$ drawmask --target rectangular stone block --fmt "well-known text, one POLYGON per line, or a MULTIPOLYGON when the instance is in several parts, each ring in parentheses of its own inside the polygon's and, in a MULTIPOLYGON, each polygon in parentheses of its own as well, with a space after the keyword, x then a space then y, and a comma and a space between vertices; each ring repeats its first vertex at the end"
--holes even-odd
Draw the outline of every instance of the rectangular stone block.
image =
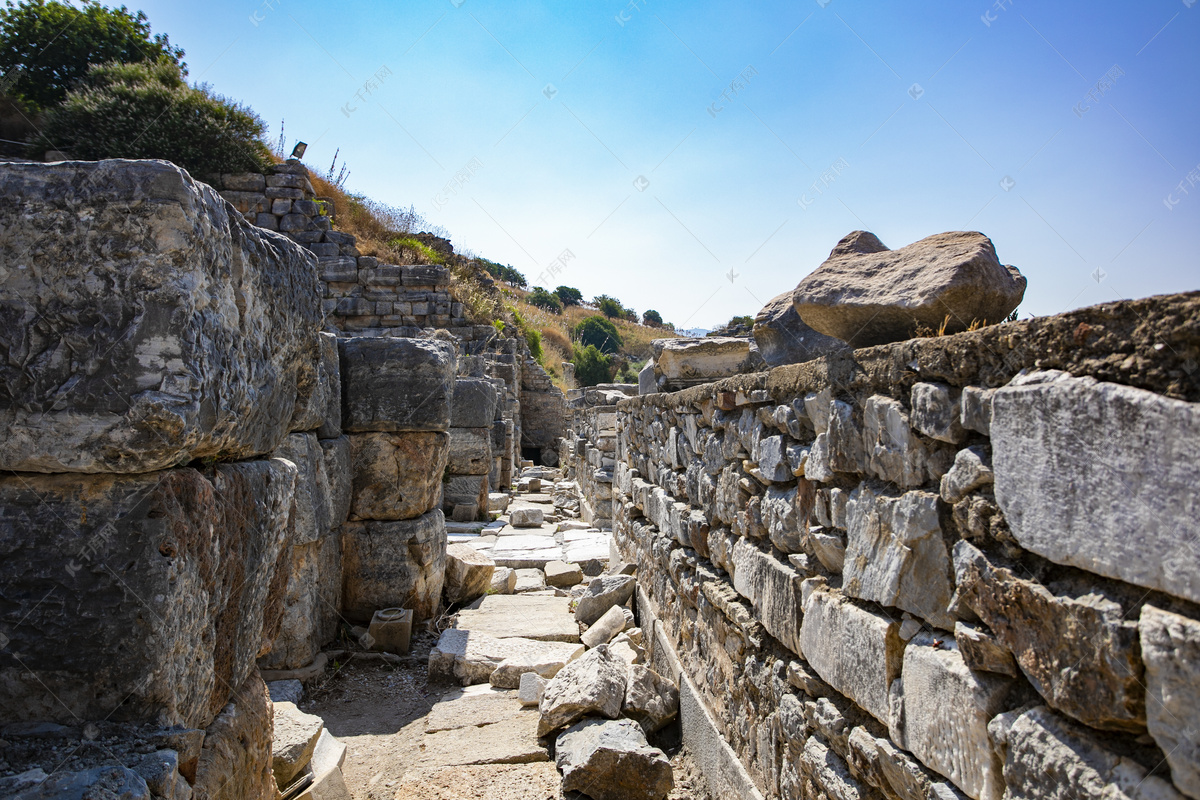
POLYGON ((325 473, 329 488, 330 529, 336 528, 349 517, 352 498, 353 484, 351 443, 348 435, 335 438, 318 440, 322 450, 325 473))
POLYGON ((951 636, 939 632, 934 634, 920 634, 910 641, 904 653, 901 680, 892 686, 890 737, 897 745, 910 752, 931 769, 948 778, 965 793, 976 800, 1001 800, 1004 794, 1002 763, 994 752, 988 732, 988 724, 994 716, 1006 708, 1005 701, 1014 683, 1013 679, 989 673, 976 673, 966 667, 951 636))
POLYGON ((450 474, 459 475, 483 475, 490 471, 491 463, 490 430, 486 428, 456 428, 450 428, 449 458, 448 465, 450 474))
POLYGON ((899 635, 899 622, 856 606, 846 598, 821 590, 813 590, 803 605, 804 616, 801 632, 801 654, 824 680, 884 724, 889 720, 888 693, 891 682, 900 676, 904 644, 899 635))
POLYGON ((306 431, 315 430, 326 438, 340 436, 341 414, 341 392, 337 340, 334 334, 323 331, 320 335, 318 369, 298 387, 299 393, 293 412, 291 427, 292 431, 306 431))
POLYGON ((357 520, 382 520, 411 519, 425 514, 437 506, 441 495, 443 478, 448 461, 450 437, 446 432, 413 432, 353 434, 349 436, 351 453, 352 485, 351 518, 357 520))
POLYGON ((438 608, 443 585, 446 551, 445 519, 441 510, 436 509, 416 519, 390 522, 349 522, 344 525, 342 537, 343 563, 343 615, 352 622, 367 623, 376 610, 396 607, 414 610, 414 622, 428 620, 438 608))
POLYGON ((1147 690, 1147 714, 1149 731, 1165 754, 1175 785, 1190 797, 1200 798, 1200 621, 1157 608, 1148 604, 1142 608, 1139 624, 1147 690))
POLYGON ((0 620, 8 644, 0 653, 0 703, 8 720, 53 720, 76 724, 81 720, 148 721, 199 728, 209 725, 229 699, 231 691, 253 673, 257 656, 268 647, 279 621, 266 619, 270 606, 283 607, 268 595, 286 539, 297 470, 290 462, 276 459, 218 465, 206 471, 186 468, 133 475, 19 475, 0 478, 0 583, 6 600, 0 620))
POLYGON ((461 428, 479 428, 490 427, 495 419, 498 401, 498 394, 495 386, 490 379, 458 377, 455 382, 451 426, 461 428))
POLYGON ((195 773, 191 796, 197 800, 221 800, 236 798, 247 800, 271 800, 278 791, 272 769, 273 708, 266 685, 256 672, 248 677, 237 689, 230 701, 205 732, 195 773))
POLYGON ((479 504, 479 508, 486 508, 487 497, 489 490, 489 481, 487 475, 467 475, 465 476, 450 476, 448 480, 443 483, 443 506, 451 509, 458 504, 479 504))
POLYGON ((1200 406, 1139 389, 1055 372, 1042 372, 1023 377, 994 393, 991 429, 996 498, 1013 533, 1022 546, 1050 560, 1200 603, 1200 493, 1195 490, 1200 483, 1200 406))
POLYGON ((320 563, 318 542, 313 541, 303 544, 292 543, 281 567, 288 570, 280 629, 272 644, 270 651, 258 660, 258 666, 263 669, 294 669, 311 664, 320 646, 317 633, 320 608, 320 563))
POLYGON ((0 364, 0 430, 0 471, 147 473, 202 458, 246 459, 270 452, 287 434, 300 387, 312 380, 318 369, 321 295, 314 257, 297 244, 247 224, 211 189, 165 161, 116 161, 0 164, 0 194, 9 201, 1 205, 0 276, 0 351, 9 355, 0 364))
POLYGON ((292 542, 296 544, 307 544, 315 541, 329 531, 332 525, 330 486, 325 470, 324 453, 314 433, 297 433, 291 435, 270 455, 292 462, 298 469, 298 473, 291 512, 292 542))
POLYGON ((801 625, 802 615, 800 584, 803 577, 792 566, 777 559, 748 540, 738 539, 734 544, 731 555, 733 587, 744 597, 751 602, 763 627, 785 647, 797 654, 801 654, 801 625))
POLYGON ((456 354, 453 346, 440 340, 389 338, 339 338, 339 345, 343 390, 343 429, 350 433, 382 431, 444 431, 449 427, 453 396, 456 354))

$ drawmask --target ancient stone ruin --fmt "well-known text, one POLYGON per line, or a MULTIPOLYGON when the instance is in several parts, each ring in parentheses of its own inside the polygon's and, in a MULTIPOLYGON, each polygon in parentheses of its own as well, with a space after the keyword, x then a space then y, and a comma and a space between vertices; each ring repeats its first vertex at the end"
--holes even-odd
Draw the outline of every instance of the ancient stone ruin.
POLYGON ((664 743, 680 738, 713 798, 1200 800, 1200 303, 1200 293, 1124 301, 1023 322, 1007 321, 1026 285, 981 233, 944 233, 892 251, 866 231, 845 237, 821 267, 759 312, 753 335, 660 340, 638 382, 559 392, 516 334, 470 321, 443 266, 380 264, 335 227, 298 162, 266 175, 191 176, 165 161, 0 164, 0 421, 0 797, 347 799, 368 790, 346 779, 353 754, 305 699, 306 689, 353 657, 372 655, 442 688, 414 730, 420 746, 398 781, 370 789, 399 798, 685 798, 691 785, 664 743))

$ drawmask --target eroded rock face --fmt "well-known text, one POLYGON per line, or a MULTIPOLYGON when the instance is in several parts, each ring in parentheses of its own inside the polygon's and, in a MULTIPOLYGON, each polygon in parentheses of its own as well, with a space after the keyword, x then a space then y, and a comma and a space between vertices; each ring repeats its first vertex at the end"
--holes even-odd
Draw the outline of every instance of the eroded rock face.
POLYGON ((586 625, 594 624, 610 608, 616 605, 623 605, 632 596, 636 586, 636 578, 628 575, 599 576, 591 581, 587 589, 580 599, 575 613, 578 621, 586 625))
POLYGON ((451 604, 467 602, 488 593, 495 567, 493 560, 487 555, 466 544, 457 543, 447 545, 446 566, 443 590, 446 603, 451 604))
POLYGON ((655 369, 660 390, 675 390, 739 374, 748 364, 750 357, 750 339, 730 337, 707 337, 703 338, 676 338, 653 341, 655 369))
POLYGON ((1200 603, 1200 557, 1196 543, 1200 498, 1200 407, 1141 389, 1050 371, 1026 375, 994 393, 991 429, 996 499, 1020 545, 1050 560, 1200 603))
POLYGON ((222 800, 235 797, 250 800, 272 800, 278 792, 272 770, 273 710, 268 691, 261 677, 256 672, 246 679, 211 725, 206 730, 192 788, 192 800, 222 800))
POLYGON ((918 325, 938 330, 948 314, 947 332, 965 331, 972 322, 1000 323, 1021 301, 1027 282, 1015 267, 1000 265, 991 240, 977 232, 951 232, 934 235, 894 251, 886 248, 873 234, 857 231, 842 239, 819 268, 802 280, 793 293, 794 308, 802 321, 820 333, 846 341, 855 348, 911 339, 918 325))
POLYGON ((455 381, 453 395, 453 404, 450 427, 459 428, 490 428, 495 418, 498 401, 498 393, 491 381, 486 379, 458 377, 455 381))
POLYGON ((339 352, 343 390, 342 428, 349 433, 396 431, 445 431, 450 425, 455 379, 456 352, 451 344, 436 339, 382 338, 357 337, 339 339, 339 352))
POLYGON ((540 737, 571 724, 592 713, 614 720, 619 714, 625 697, 627 678, 625 662, 611 654, 607 645, 600 645, 580 658, 567 664, 546 687, 539 705, 540 717, 538 731, 540 737))
POLYGON ((320 362, 321 292, 314 255, 286 238, 249 225, 212 189, 166 161, 116 161, 0 165, 0 194, 7 199, 0 211, 0 349, 9 355, 0 367, 0 429, 0 469, 38 472, 145 473, 200 458, 245 459, 271 452, 289 431, 296 405, 316 389, 320 362))
POLYGON ((1176 786, 1191 797, 1200 797, 1200 676, 1200 622, 1147 604, 1142 610, 1139 624, 1143 659, 1146 666, 1147 712, 1149 731, 1165 754, 1176 786))
POLYGON ((284 598, 271 598, 271 591, 284 591, 287 578, 273 582, 287 542, 289 514, 298 469, 288 461, 273 459, 219 465, 207 471, 186 468, 134 475, 19 475, 0 478, 0 583, 9 602, 1 623, 9 642, 0 656, 0 704, 10 720, 112 719, 207 727, 226 704, 232 689, 255 673, 255 659, 277 632, 284 598))
POLYGON ((789 291, 775 297, 759 311, 754 321, 753 336, 762 357, 769 367, 806 362, 825 355, 851 349, 844 341, 818 332, 804 323, 796 312, 793 301, 793 292, 789 291))
POLYGON ((679 691, 675 684, 652 670, 639 664, 630 664, 629 668, 627 689, 622 711, 623 715, 640 723, 647 735, 658 731, 675 718, 679 710, 679 691))
POLYGON ((644 734, 636 723, 626 720, 585 720, 558 736, 556 743, 556 763, 563 776, 563 791, 580 791, 597 800, 662 800, 673 788, 672 767, 661 750, 649 746, 644 734))
POLYGON ((431 618, 440 603, 444 578, 446 547, 445 519, 441 510, 436 509, 414 519, 385 522, 349 522, 343 528, 343 615, 352 622, 367 623, 377 609, 398 607, 414 609, 414 622, 431 618))
POLYGON ((505 665, 505 672, 492 685, 517 689, 523 673, 532 672, 547 678, 555 676, 565 665, 582 655, 583 645, 560 642, 545 642, 515 637, 499 638, 475 631, 452 628, 443 631, 436 646, 430 651, 429 668, 431 675, 453 678, 465 685, 489 682, 501 666, 505 665))
POLYGON ((351 518, 359 520, 394 520, 415 518, 431 510, 437 505, 442 489, 442 478, 447 465, 450 439, 446 432, 424 432, 365 433, 350 435, 352 481, 351 518))

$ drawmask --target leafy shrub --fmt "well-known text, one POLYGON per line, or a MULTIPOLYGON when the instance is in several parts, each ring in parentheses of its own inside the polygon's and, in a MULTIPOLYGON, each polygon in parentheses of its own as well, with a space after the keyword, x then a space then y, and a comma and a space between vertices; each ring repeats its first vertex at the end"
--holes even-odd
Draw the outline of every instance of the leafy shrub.
POLYGON ((594 303, 599 311, 607 317, 612 318, 619 318, 623 316, 625 310, 619 301, 612 297, 607 295, 601 295, 594 298, 594 303))
POLYGON ((555 289, 554 293, 562 304, 564 306, 576 306, 581 304, 583 299, 582 293, 577 289, 566 286, 560 286, 555 289))
POLYGON ((36 111, 62 102, 75 83, 88 76, 90 66, 110 62, 128 63, 165 61, 176 66, 186 76, 186 65, 181 61, 185 51, 172 45, 165 34, 152 35, 145 13, 130 14, 125 7, 109 9, 92 0, 85 0, 80 9, 56 0, 23 0, 0 10, 0 73, 18 76, 8 92, 36 111))
POLYGON ((529 328, 524 331, 526 342, 530 352, 534 359, 540 363, 543 359, 542 334, 537 329, 529 328))
POLYGON ((188 87, 178 66, 166 60, 153 63, 113 64, 93 67, 81 87, 71 91, 63 103, 47 112, 43 136, 34 142, 35 153, 51 147, 64 150, 76 159, 91 160, 117 158, 169 160, 198 177, 215 173, 263 171, 270 165, 269 150, 261 138, 265 128, 261 119, 246 107, 211 93, 207 87, 188 87))
POLYGON ((563 311, 563 304, 556 294, 549 292, 541 287, 535 287, 526 300, 530 304, 548 311, 555 314, 561 314, 563 311))
POLYGON ((505 265, 486 259, 480 258, 479 261, 484 267, 487 272, 495 278, 502 280, 515 287, 523 288, 527 285, 527 281, 524 275, 513 267, 505 265))
POLYGON ((583 346, 593 346, 605 353, 615 353, 623 346, 623 341, 614 324, 603 316, 593 315, 582 319, 573 330, 573 336, 583 346))
POLYGON ((643 325, 654 327, 663 327, 663 320, 660 313, 651 309, 643 313, 642 318, 643 325))
POLYGON ((611 374, 611 359, 594 346, 589 344, 585 347, 576 347, 574 355, 575 377, 580 386, 592 386, 609 381, 611 374))

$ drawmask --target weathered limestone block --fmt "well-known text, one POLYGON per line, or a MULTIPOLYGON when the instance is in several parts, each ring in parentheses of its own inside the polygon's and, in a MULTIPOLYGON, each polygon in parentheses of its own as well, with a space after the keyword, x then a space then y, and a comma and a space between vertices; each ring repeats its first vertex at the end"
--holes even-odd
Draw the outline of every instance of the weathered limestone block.
POLYGON ((629 665, 627 687, 621 715, 639 722, 646 733, 651 734, 661 729, 677 716, 679 709, 679 689, 673 682, 644 666, 636 663, 629 665))
POLYGON ((848 534, 843 570, 845 592, 850 596, 904 609, 941 628, 953 628, 954 618, 947 610, 952 593, 950 556, 944 543, 938 517, 937 496, 929 492, 913 491, 897 496, 884 494, 863 483, 851 495, 847 510, 848 534))
POLYGON ((460 377, 455 380, 450 428, 490 428, 496 416, 496 411, 499 397, 495 386, 489 379, 460 377))
POLYGON ((1200 798, 1200 621, 1169 612, 1148 604, 1142 609, 1139 626, 1142 655, 1146 670, 1148 730, 1165 754, 1170 767, 1174 784, 1189 797, 1200 798))
POLYGON ((801 575, 790 565, 779 560, 750 541, 740 538, 734 543, 731 555, 732 581, 736 591, 751 602, 763 627, 785 647, 797 654, 801 653, 801 626, 802 610, 800 584, 807 575, 801 575))
POLYGON ((819 589, 811 592, 804 603, 804 615, 801 633, 801 653, 820 677, 884 724, 889 718, 888 692, 891 683, 900 676, 904 644, 899 635, 899 623, 872 612, 859 608, 846 598, 819 589))
POLYGON ((342 539, 340 530, 334 529, 317 543, 318 552, 317 623, 314 633, 319 644, 323 645, 336 638, 341 622, 342 594, 343 588, 342 561, 342 539))
POLYGON ((445 569, 446 539, 444 516, 439 508, 411 520, 383 522, 348 522, 343 527, 343 614, 352 622, 367 623, 378 609, 398 607, 413 609, 415 622, 430 619, 440 603, 445 569))
POLYGON ((450 437, 446 432, 365 433, 350 435, 352 478, 352 495, 350 518, 358 520, 382 520, 411 519, 426 513, 437 506, 442 490, 442 480, 448 461, 450 437))
POLYGON ((912 412, 912 426, 919 432, 934 439, 950 443, 959 443, 967 437, 960 422, 960 392, 943 384, 919 382, 913 385, 910 396, 912 412))
POLYGON ((663 800, 674 787, 672 766, 662 751, 649 745, 641 728, 634 722, 626 720, 587 720, 573 726, 558 736, 556 743, 556 764, 563 775, 563 792, 579 791, 596 800, 663 800))
POLYGON ((742 370, 750 356, 750 339, 726 337, 707 337, 703 338, 680 338, 662 339, 653 341, 655 368, 661 388, 677 389, 708 382, 738 374, 742 370))
POLYGON ((294 530, 292 544, 308 544, 314 542, 330 530, 333 523, 330 506, 331 492, 329 481, 325 471, 324 453, 315 433, 292 433, 271 454, 272 458, 286 459, 296 465, 298 472, 293 502, 291 525, 294 530))
MULTIPOLYGON (((118 764, 77 771, 54 770, 49 776, 39 768, 15 775, 0 779, 0 790, 8 800, 71 800, 75 798, 118 797, 122 800, 154 800, 158 795, 152 791, 145 778, 136 771, 118 764)), ((191 796, 189 786, 187 796, 191 796)))
POLYGON ((788 462, 786 449, 783 436, 776 435, 761 438, 759 442, 756 456, 759 470, 766 480, 776 483, 784 483, 791 482, 794 478, 791 467, 788 462))
POLYGON ((265 684, 256 671, 246 678, 214 721, 206 729, 192 787, 192 800, 222 800, 235 797, 250 800, 271 800, 278 795, 272 769, 273 709, 265 684))
POLYGON ((322 717, 302 712, 292 702, 273 702, 272 707, 273 714, 272 755, 272 768, 277 784, 284 787, 308 766, 324 728, 322 717))
POLYGON ((324 474, 328 484, 329 512, 331 528, 337 527, 349 517, 353 491, 352 474, 352 451, 350 439, 346 436, 339 437, 318 440, 322 449, 324 474))
POLYGON ((753 336, 763 359, 769 367, 806 362, 832 353, 848 351, 849 347, 844 341, 818 332, 804 323, 796 312, 791 290, 775 297, 759 311, 754 321, 753 336))
POLYGON ((631 598, 636 587, 636 578, 628 575, 612 575, 593 578, 584 594, 580 597, 576 610, 576 619, 585 625, 593 624, 614 605, 623 605, 631 598))
MULTIPOLYGON (((773 486, 768 488, 762 500, 761 507, 762 520, 772 544, 783 553, 799 553, 802 549, 802 531, 808 528, 807 519, 801 519, 797 512, 798 499, 801 495, 801 490, 794 486, 789 488, 773 486)), ((805 496, 811 493, 812 484, 801 478, 805 496)))
POLYGON ((627 620, 624 613, 625 608, 618 606, 613 606, 594 624, 589 627, 581 636, 580 640, 589 648, 593 648, 603 644, 607 644, 616 636, 624 630, 627 625, 627 620))
POLYGON ((624 700, 627 681, 627 669, 625 663, 610 652, 607 645, 600 645, 565 666, 545 688, 539 707, 538 735, 543 736, 574 723, 585 716, 592 714, 614 719, 619 715, 624 700))
POLYGON ((456 543, 447 546, 446 557, 446 566, 443 590, 445 600, 448 605, 470 601, 487 593, 495 570, 495 564, 491 558, 468 544, 456 543))
POLYGON ((890 737, 897 745, 912 753, 927 766, 948 778, 968 795, 979 800, 1000 800, 1004 792, 1001 760, 994 753, 988 733, 988 722, 1005 708, 1005 701, 1013 683, 1012 679, 993 674, 972 672, 965 664, 952 637, 939 632, 936 638, 933 634, 920 634, 911 640, 904 654, 902 677, 892 687, 890 737))
POLYGON ((1146 701, 1143 683, 1137 620, 1127 619, 1124 606, 1106 596, 1104 592, 1093 585, 1047 587, 1015 576, 1011 571, 991 564, 977 548, 962 540, 955 545, 955 563, 959 597, 994 633, 998 641, 1013 653, 1019 667, 1039 693, 1053 707, 1095 728, 1140 731, 1146 723, 1146 701))
POLYGON ((454 427, 449 429, 449 447, 448 464, 450 473, 458 475, 487 475, 491 469, 492 455, 490 443, 491 431, 487 428, 462 428, 454 427))
POLYGON ((1016 677, 1019 671, 1011 652, 998 641, 995 636, 976 624, 957 621, 954 630, 955 640, 964 662, 970 669, 1006 675, 1016 677))
POLYGON ((341 391, 337 339, 334 334, 322 331, 320 335, 318 369, 310 376, 311 383, 299 387, 300 395, 295 406, 290 427, 294 431, 317 430, 325 439, 339 436, 341 432, 341 391))
POLYGON ((930 464, 930 453, 914 434, 910 426, 909 417, 900 402, 881 395, 875 395, 867 399, 864 405, 864 441, 869 469, 878 478, 894 483, 902 488, 916 487, 924 483, 927 475, 933 479, 938 479, 945 468, 939 462, 930 464))
POLYGON ((990 455, 984 447, 976 445, 959 451, 951 468, 941 479, 940 492, 942 499, 952 504, 961 500, 968 494, 984 486, 991 485, 994 480, 990 455))
POLYGON ((1147 775, 1147 770, 1133 760, 1108 750, 1084 727, 1071 722, 1042 705, 1019 715, 1006 730, 994 723, 991 727, 993 734, 1006 749, 1004 776, 1008 789, 1007 797, 1013 800, 1077 800, 1081 798, 1102 798, 1106 800, 1182 800, 1182 796, 1160 777, 1147 775))
POLYGON ((343 389, 343 430, 349 433, 388 431, 444 431, 449 427, 453 398, 456 355, 452 345, 438 340, 393 338, 339 338, 339 351, 343 389))
POLYGON ((231 691, 255 671, 255 659, 273 637, 279 619, 268 620, 268 605, 282 611, 282 598, 269 598, 288 533, 288 520, 297 471, 292 463, 276 459, 218 465, 207 472, 186 468, 134 475, 17 475, 0 478, 0 583, 7 601, 0 622, 7 643, 0 655, 0 703, 8 720, 145 720, 203 728, 224 708, 231 691))
POLYGON ((521 673, 532 671, 548 678, 555 676, 564 666, 583 655, 584 647, 579 643, 545 642, 515 637, 499 638, 475 631, 453 628, 443 631, 436 646, 429 653, 429 675, 459 680, 464 686, 487 682, 503 663, 512 667, 511 676, 515 682, 512 688, 518 687, 521 673), (521 664, 526 668, 514 668, 521 664))
POLYGON ((865 800, 869 797, 865 788, 850 773, 844 760, 817 737, 810 737, 805 742, 798 760, 799 773, 797 777, 804 782, 794 797, 798 798, 817 797, 835 798, 839 800, 865 800))
POLYGON ((1174 400, 1144 390, 1053 372, 1031 374, 995 392, 991 429, 996 498, 1014 535, 1022 546, 1050 560, 1200 602, 1200 555, 1196 541, 1200 526, 1200 446, 1200 410, 1197 404, 1174 400))
POLYGON ((0 243, 0 350, 9 355, 0 365, 0 384, 6 387, 0 402, 0 471, 145 473, 208 457, 245 459, 271 452, 287 434, 301 388, 315 385, 320 360, 321 294, 314 255, 287 239, 256 228, 235 214, 211 187, 193 181, 184 171, 164 161, 114 161, 0 165, 0 228, 5 234, 0 243))
POLYGON ((457 505, 469 505, 474 504, 479 508, 487 508, 489 489, 489 477, 485 475, 464 475, 462 476, 451 476, 442 485, 443 507, 452 509, 457 505))
POLYGON ((260 658, 258 664, 260 668, 276 670, 301 668, 312 662, 320 646, 318 629, 321 621, 321 570, 319 542, 290 545, 283 568, 288 570, 287 584, 280 629, 272 644, 270 652, 260 658))
POLYGON ((918 325, 937 330, 945 319, 947 332, 965 331, 973 322, 999 323, 1021 302, 1027 282, 1015 267, 1000 265, 991 240, 977 232, 949 232, 931 236, 893 252, 870 232, 856 231, 841 239, 824 263, 800 282, 793 294, 794 308, 802 320, 819 332, 841 339, 856 348, 910 339, 918 325))

